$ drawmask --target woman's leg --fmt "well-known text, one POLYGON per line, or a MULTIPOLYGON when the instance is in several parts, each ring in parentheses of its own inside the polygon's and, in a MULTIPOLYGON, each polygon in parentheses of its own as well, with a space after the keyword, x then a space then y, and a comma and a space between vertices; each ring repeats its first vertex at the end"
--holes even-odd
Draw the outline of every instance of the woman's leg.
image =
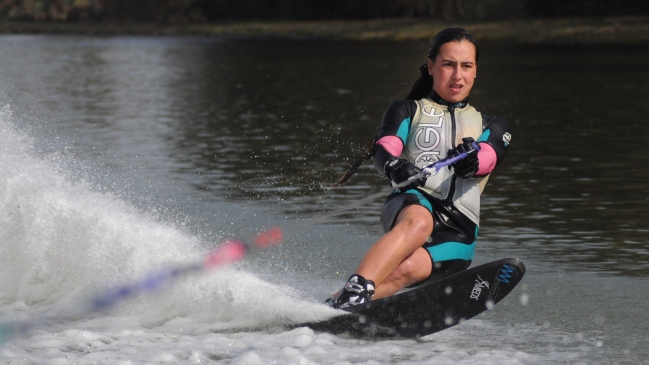
POLYGON ((433 269, 431 256, 426 249, 420 247, 412 254, 402 261, 399 265, 381 284, 377 286, 374 294, 373 299, 379 299, 393 294, 406 287, 413 285, 429 278, 433 269))
POLYGON ((421 205, 413 204, 402 209, 397 218, 394 227, 377 241, 370 249, 361 262, 356 273, 375 283, 377 290, 375 298, 385 296, 397 291, 404 286, 423 280, 430 275, 432 268, 432 263, 429 255, 422 246, 431 234, 433 227, 433 219, 429 210, 421 205), (386 289, 380 288, 385 281, 386 289), (405 284, 395 290, 401 283, 405 284))

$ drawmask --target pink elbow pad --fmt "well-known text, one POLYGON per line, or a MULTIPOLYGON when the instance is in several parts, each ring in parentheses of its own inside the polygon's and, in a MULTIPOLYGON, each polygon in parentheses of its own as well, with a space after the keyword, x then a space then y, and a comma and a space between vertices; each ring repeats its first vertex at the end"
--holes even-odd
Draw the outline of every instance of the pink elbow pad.
POLYGON ((384 136, 375 143, 380 145, 389 153, 394 156, 400 156, 403 150, 403 143, 399 137, 395 136, 384 136))
POLYGON ((480 150, 477 155, 479 163, 479 167, 476 175, 487 175, 493 171, 496 165, 497 160, 497 156, 495 150, 489 144, 480 142, 479 145, 481 149, 480 150))

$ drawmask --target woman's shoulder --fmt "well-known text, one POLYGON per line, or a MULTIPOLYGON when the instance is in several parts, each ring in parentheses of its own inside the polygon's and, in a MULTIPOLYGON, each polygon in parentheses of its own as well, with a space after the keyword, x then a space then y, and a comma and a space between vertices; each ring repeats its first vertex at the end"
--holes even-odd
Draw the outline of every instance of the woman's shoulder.
POLYGON ((484 125, 488 125, 497 124, 503 125, 509 127, 509 125, 505 120, 501 118, 496 116, 492 116, 482 113, 481 114, 482 120, 484 125))
POLYGON ((388 108, 416 108, 416 101, 412 100, 403 99, 399 99, 391 102, 388 108))
POLYGON ((483 124, 483 131, 489 131, 487 140, 493 147, 501 145, 506 149, 511 141, 512 135, 512 131, 509 124, 501 118, 482 114, 483 124))
POLYGON ((396 118, 400 121, 407 117, 411 117, 415 115, 417 109, 417 105, 415 101, 402 99, 400 100, 396 100, 391 102, 387 108, 384 114, 384 119, 392 119, 396 118))

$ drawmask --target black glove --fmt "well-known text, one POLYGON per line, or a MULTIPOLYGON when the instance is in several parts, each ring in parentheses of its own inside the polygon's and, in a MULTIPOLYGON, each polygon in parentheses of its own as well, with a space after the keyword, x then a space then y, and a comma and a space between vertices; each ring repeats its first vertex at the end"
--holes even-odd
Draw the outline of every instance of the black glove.
POLYGON ((470 178, 475 176, 479 168, 478 156, 478 149, 475 149, 477 145, 472 137, 467 137, 462 139, 463 143, 458 145, 457 147, 448 151, 447 157, 455 157, 466 152, 467 156, 464 158, 451 165, 453 168, 456 175, 461 178, 470 178))
MULTIPOLYGON (((393 185, 398 185, 405 182, 411 177, 422 173, 421 169, 415 165, 404 159, 399 159, 393 157, 386 161, 383 169, 384 175, 392 181, 393 185)), ((414 180, 409 184, 399 188, 402 190, 412 189, 425 184, 426 177, 421 177, 421 178, 414 180)))

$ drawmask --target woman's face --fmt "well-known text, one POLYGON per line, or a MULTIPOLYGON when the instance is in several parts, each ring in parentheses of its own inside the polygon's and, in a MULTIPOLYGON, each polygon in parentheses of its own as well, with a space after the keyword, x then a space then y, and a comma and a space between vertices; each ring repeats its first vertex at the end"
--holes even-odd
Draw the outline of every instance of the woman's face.
POLYGON ((456 103, 465 99, 469 94, 473 86, 477 68, 475 46, 469 41, 463 40, 459 42, 454 41, 443 44, 434 62, 428 59, 428 71, 433 77, 433 90, 437 92, 443 99, 449 102, 456 103))

